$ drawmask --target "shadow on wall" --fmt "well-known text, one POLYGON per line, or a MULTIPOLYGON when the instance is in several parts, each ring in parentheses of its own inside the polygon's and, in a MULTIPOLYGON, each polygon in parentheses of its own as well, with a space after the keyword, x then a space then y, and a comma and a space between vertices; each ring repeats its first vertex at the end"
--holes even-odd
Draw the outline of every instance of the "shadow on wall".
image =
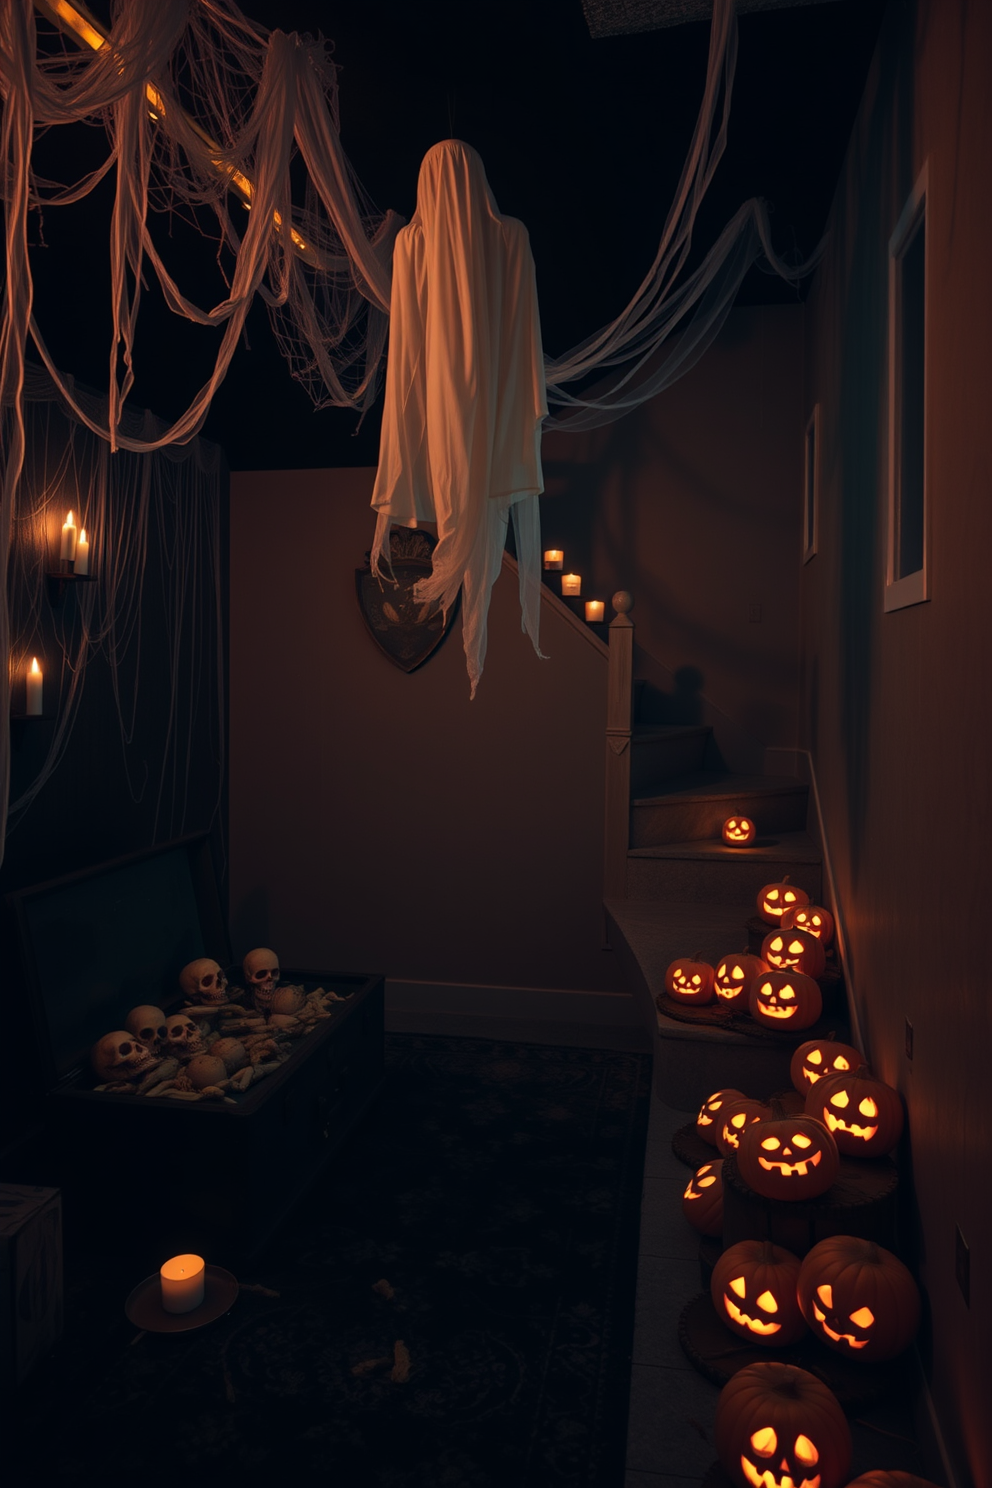
POLYGON ((697 725, 703 723, 704 703, 702 692, 704 681, 703 673, 695 666, 687 665, 676 670, 673 677, 674 685, 670 693, 647 681, 638 686, 635 697, 635 715, 638 723, 650 725, 697 725))

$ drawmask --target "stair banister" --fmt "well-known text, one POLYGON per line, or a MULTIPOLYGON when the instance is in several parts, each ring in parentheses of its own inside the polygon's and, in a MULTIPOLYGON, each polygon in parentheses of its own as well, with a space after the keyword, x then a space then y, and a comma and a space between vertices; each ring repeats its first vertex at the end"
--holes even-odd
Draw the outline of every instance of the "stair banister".
POLYGON ((633 597, 627 590, 617 590, 611 601, 615 614, 609 628, 609 649, 607 687, 604 861, 604 899, 625 898, 629 834, 632 713, 633 651, 634 625, 628 615, 633 606, 633 597))

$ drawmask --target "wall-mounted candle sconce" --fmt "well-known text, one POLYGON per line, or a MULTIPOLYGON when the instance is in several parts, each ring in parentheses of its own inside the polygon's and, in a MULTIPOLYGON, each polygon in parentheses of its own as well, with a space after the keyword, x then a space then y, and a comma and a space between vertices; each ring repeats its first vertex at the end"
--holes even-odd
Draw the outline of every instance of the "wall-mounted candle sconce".
POLYGON ((45 571, 50 600, 53 605, 61 603, 67 586, 81 582, 96 582, 95 576, 89 573, 90 543, 85 528, 76 529, 74 513, 71 509, 62 527, 59 555, 59 569, 45 571))

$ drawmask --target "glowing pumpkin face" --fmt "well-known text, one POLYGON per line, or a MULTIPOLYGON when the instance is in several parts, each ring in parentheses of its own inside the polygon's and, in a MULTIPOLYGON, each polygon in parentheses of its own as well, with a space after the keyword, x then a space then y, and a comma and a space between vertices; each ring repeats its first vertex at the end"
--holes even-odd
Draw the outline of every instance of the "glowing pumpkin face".
POLYGON ((825 1124, 832 1134, 841 1153, 855 1157, 877 1157, 888 1153, 898 1142, 903 1126, 903 1112, 901 1100, 897 1091, 871 1076, 867 1066, 862 1063, 856 1073, 831 1075, 818 1082, 807 1096, 806 1110, 825 1124))
POLYGON ((834 933, 834 920, 829 911, 822 906, 808 903, 786 912, 781 921, 783 928, 798 929, 814 936, 826 947, 832 941, 834 933))
POLYGON ((837 1399, 821 1381, 808 1372, 770 1359, 738 1370, 721 1392, 716 1415, 716 1443, 719 1460, 738 1488, 841 1488, 849 1479, 851 1452, 850 1429, 837 1399))
POLYGON ((796 970, 814 978, 821 976, 825 969, 826 961, 824 948, 816 938, 800 930, 779 928, 771 931, 764 937, 761 954, 771 968, 778 970, 796 970))
POLYGON ((723 1203, 722 1158, 701 1166, 695 1173, 683 1193, 682 1206, 684 1215, 692 1226, 701 1234, 718 1237, 722 1234, 723 1218, 723 1203))
POLYGON ((816 1023, 822 1013, 822 997, 817 983, 809 976, 796 972, 773 972, 753 980, 749 995, 749 1012, 758 1022, 784 1031, 809 1027, 816 1023))
POLYGON ((773 1113, 770 1106, 753 1099, 742 1098, 735 1102, 727 1104, 717 1131, 716 1142, 719 1151, 725 1157, 738 1150, 744 1132, 752 1124, 770 1118, 773 1113))
POLYGON ((738 1242, 723 1252, 714 1266, 710 1282, 711 1297, 718 1316, 730 1330, 760 1346, 781 1347, 796 1341, 805 1333, 806 1327, 796 1299, 796 1288, 800 1267, 799 1259, 790 1252, 767 1241, 738 1242))
POLYGON ((910 1271, 890 1252, 868 1240, 850 1236, 833 1236, 813 1247, 803 1261, 797 1285, 798 1303, 811 1329, 830 1349, 867 1361, 889 1359, 904 1351, 916 1334, 920 1316, 920 1296, 910 1271))
POLYGON ((820 1079, 829 1074, 843 1074, 858 1069, 864 1060, 859 1051, 842 1042, 830 1040, 811 1040, 800 1045, 795 1051, 790 1066, 790 1076, 795 1089, 804 1097, 820 1079))
POLYGON ((743 1092, 730 1088, 716 1092, 704 1101, 696 1120, 696 1134, 712 1146, 716 1147, 720 1121, 727 1106, 733 1102, 745 1100, 743 1092))
POLYGON ((802 890, 790 884, 787 877, 781 881, 763 886, 757 897, 757 906, 759 914, 771 924, 779 925, 785 913, 809 902, 809 896, 802 890))
POLYGON ((718 963, 715 971, 714 988, 717 1001, 722 1006, 746 1011, 749 988, 753 978, 769 970, 767 963, 758 956, 745 953, 723 957, 718 963))
POLYGON ((831 1187, 838 1176, 840 1161, 838 1149, 830 1134, 821 1123, 810 1117, 791 1115, 767 1120, 743 1134, 737 1157, 739 1173, 750 1188, 763 1197, 800 1201, 817 1197, 831 1187))
POLYGON ((756 830, 754 822, 745 816, 731 816, 724 821, 722 829, 722 837, 725 844, 735 847, 747 846, 753 843, 756 837, 756 830))
POLYGON ((686 958, 681 958, 669 964, 665 976, 665 987, 670 997, 679 1002, 695 1005, 706 1005, 714 1000, 714 968, 702 960, 686 958))

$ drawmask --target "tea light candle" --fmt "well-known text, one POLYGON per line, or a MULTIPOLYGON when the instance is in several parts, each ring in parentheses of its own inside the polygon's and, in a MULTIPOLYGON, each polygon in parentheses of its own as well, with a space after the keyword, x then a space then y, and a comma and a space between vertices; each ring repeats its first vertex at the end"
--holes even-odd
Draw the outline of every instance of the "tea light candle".
POLYGON ((556 570, 560 571, 563 567, 563 550, 552 549, 544 551, 543 565, 545 570, 556 570))
POLYGON ((72 510, 70 510, 66 520, 62 527, 60 553, 60 559, 70 561, 75 560, 77 533, 72 510))
POLYGON ((191 1312, 204 1301, 205 1264, 202 1258, 193 1254, 185 1254, 173 1258, 164 1263, 160 1269, 161 1298, 164 1311, 176 1314, 191 1312))
POLYGON ((585 617, 587 622, 603 622, 605 613, 605 602, 597 600, 590 600, 585 602, 585 617))
POLYGON ((27 676, 26 713, 31 716, 41 716, 43 709, 43 675, 37 657, 33 657, 27 676))
POLYGON ((563 574, 562 579, 562 596, 580 597, 581 592, 581 576, 577 574, 563 574))
POLYGON ((88 575, 88 565, 89 543, 85 528, 81 528, 76 544, 75 553, 74 573, 78 575, 88 575))

